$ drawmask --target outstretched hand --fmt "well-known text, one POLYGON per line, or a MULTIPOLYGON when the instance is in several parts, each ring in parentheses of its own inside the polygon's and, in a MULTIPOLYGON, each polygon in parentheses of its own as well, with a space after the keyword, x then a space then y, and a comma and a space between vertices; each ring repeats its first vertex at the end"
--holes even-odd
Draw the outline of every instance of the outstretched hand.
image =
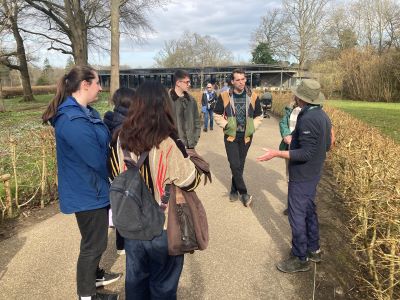
POLYGON ((265 151, 265 153, 264 154, 256 158, 258 162, 259 161, 267 161, 275 157, 276 156, 275 152, 276 152, 275 150, 271 150, 266 148, 261 149, 265 151))

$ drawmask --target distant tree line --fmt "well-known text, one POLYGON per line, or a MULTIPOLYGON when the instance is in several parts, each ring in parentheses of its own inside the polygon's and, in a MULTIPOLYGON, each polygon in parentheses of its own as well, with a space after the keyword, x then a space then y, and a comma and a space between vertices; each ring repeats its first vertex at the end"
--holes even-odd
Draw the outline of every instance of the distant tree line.
POLYGON ((322 83, 326 93, 330 96, 334 96, 360 100, 377 101, 400 101, 400 65, 396 62, 400 57, 400 3, 396 0, 351 0, 344 2, 328 0, 283 0, 281 7, 268 10, 262 18, 258 27, 253 33, 251 42, 253 46, 253 62, 260 63, 260 57, 264 57, 264 61, 270 61, 268 54, 276 61, 289 61, 297 63, 300 71, 306 68, 314 71, 322 83))

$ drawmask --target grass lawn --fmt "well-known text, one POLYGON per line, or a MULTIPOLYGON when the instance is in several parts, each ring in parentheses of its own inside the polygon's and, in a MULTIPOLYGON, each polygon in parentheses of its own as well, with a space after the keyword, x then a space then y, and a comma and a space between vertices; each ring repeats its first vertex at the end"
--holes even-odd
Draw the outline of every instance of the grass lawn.
MULTIPOLYGON (((48 104, 54 95, 35 95, 36 102, 22 102, 20 97, 13 98, 4 100, 4 105, 7 112, 0 112, 0 135, 6 131, 14 131, 29 128, 36 128, 37 126, 41 126, 41 116, 48 104)), ((109 93, 103 92, 105 93, 100 93, 98 101, 92 105, 99 111, 102 117, 106 111, 110 109, 108 105, 108 99, 109 93)))
POLYGON ((384 134, 392 138, 398 143, 400 143, 400 103, 362 102, 364 101, 336 100, 329 100, 326 105, 338 108, 371 125, 379 129, 384 134))

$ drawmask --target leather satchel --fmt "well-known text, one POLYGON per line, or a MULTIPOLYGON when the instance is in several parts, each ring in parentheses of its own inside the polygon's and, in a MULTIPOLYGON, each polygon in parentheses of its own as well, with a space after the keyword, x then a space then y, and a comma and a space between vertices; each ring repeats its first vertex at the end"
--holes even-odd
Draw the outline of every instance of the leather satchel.
POLYGON ((209 239, 208 230, 208 224, 205 210, 201 202, 194 191, 188 192, 182 190, 174 185, 170 185, 170 196, 168 210, 167 232, 168 238, 168 249, 169 255, 181 255, 187 253, 192 253, 196 250, 203 250, 207 248, 209 239))

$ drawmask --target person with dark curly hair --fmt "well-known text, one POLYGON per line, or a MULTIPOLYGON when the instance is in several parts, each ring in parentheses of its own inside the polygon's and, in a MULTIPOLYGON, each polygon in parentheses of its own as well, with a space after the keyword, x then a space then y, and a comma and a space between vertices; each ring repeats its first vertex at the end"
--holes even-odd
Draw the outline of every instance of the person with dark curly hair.
MULTIPOLYGON (((126 169, 124 158, 124 151, 129 153, 130 157, 134 162, 138 162, 143 154, 145 158, 140 170, 142 176, 154 198, 165 212, 167 212, 166 204, 160 201, 166 193, 166 184, 173 184, 185 191, 192 191, 197 187, 200 181, 200 175, 187 153, 185 146, 178 137, 171 106, 171 100, 166 90, 160 83, 153 81, 145 81, 137 90, 127 116, 119 132, 117 143, 119 167, 122 170, 126 169)), ((176 299, 177 288, 183 265, 183 255, 172 256, 168 255, 167 221, 163 230, 159 236, 155 236, 152 240, 141 240, 125 238, 126 264, 126 278, 125 283, 126 299, 176 299)))

